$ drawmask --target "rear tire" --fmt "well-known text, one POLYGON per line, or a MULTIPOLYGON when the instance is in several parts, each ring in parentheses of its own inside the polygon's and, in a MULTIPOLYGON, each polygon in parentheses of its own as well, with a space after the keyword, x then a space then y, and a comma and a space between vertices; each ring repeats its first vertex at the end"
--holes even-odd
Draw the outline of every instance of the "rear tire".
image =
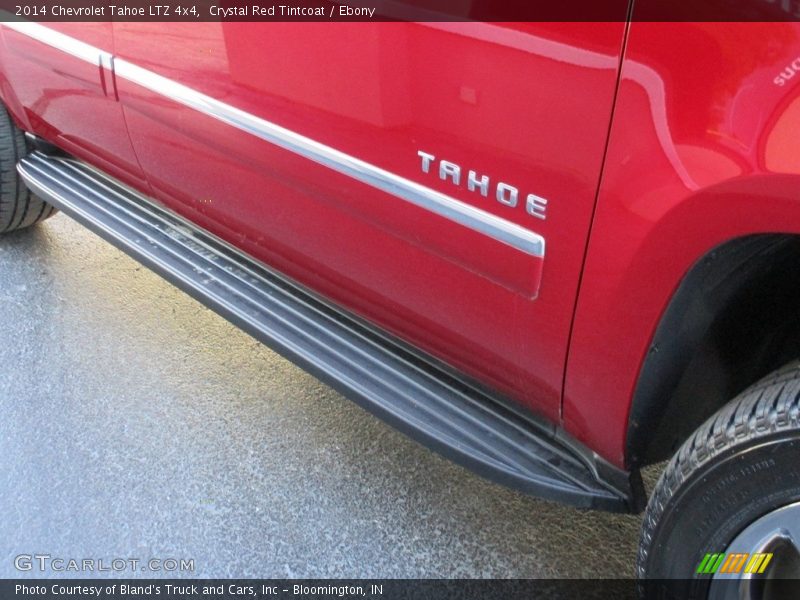
POLYGON ((646 598, 699 598, 720 597, 720 588, 738 598, 742 586, 758 586, 747 591, 755 597, 790 597, 766 593, 777 589, 770 579, 797 572, 800 567, 800 521, 797 517, 800 498, 800 360, 775 372, 748 389, 715 414, 688 439, 672 459, 656 485, 646 510, 637 563, 640 588, 646 598), (698 573, 706 554, 774 552, 774 560, 764 575, 740 577, 741 571, 735 571, 736 582, 722 582, 724 568, 713 573, 698 573), (774 527, 774 517, 777 511, 788 529, 797 539, 784 548, 782 538, 771 529, 765 535, 763 526, 774 527), (756 536, 766 544, 762 550, 748 535, 760 527, 762 532, 756 536))
POLYGON ((29 152, 24 133, 14 123, 5 106, 0 103, 0 234, 28 227, 46 219, 56 212, 56 208, 34 196, 24 184, 16 169, 17 162, 29 152))

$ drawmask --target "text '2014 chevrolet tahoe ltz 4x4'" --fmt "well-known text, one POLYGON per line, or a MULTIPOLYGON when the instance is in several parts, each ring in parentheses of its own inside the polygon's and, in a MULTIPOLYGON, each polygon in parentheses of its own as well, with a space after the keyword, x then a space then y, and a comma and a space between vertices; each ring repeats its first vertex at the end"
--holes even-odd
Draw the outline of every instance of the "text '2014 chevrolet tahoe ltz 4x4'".
POLYGON ((734 572, 708 553, 751 553, 772 558, 744 567, 735 594, 800 570, 800 141, 800 26, 791 22, 643 22, 626 0, 606 2, 620 18, 594 22, 484 22, 435 20, 423 22, 4 22, 0 52, 0 228, 9 231, 36 224, 59 208, 257 338, 424 444, 498 482, 579 507, 645 513, 637 573, 664 593, 720 597, 719 581, 734 572), (639 475, 642 466, 672 458, 648 501, 639 475))

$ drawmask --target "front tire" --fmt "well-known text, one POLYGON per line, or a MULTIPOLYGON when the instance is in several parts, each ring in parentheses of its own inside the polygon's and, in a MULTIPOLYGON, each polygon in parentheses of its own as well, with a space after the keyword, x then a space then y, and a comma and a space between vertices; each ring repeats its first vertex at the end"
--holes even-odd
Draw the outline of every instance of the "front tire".
POLYGON ((777 592, 781 587, 768 583, 772 576, 786 577, 800 572, 800 484, 800 365, 799 361, 786 366, 751 387, 715 414, 688 439, 672 459, 659 480, 646 510, 637 563, 638 575, 646 598, 700 598, 737 596, 745 585, 756 586, 748 591, 761 598, 770 590, 777 592), (774 561, 762 575, 735 577, 736 581, 721 584, 721 573, 697 573, 706 554, 774 552, 774 561), (760 548, 741 548, 731 546, 755 538, 747 532, 757 532, 760 548), (777 533, 774 516, 787 522, 785 530, 794 533, 794 538, 777 533))
POLYGON ((0 234, 28 227, 46 219, 57 211, 53 206, 34 196, 24 184, 16 169, 17 162, 26 155, 28 150, 24 133, 14 123, 6 108, 0 102, 0 234))

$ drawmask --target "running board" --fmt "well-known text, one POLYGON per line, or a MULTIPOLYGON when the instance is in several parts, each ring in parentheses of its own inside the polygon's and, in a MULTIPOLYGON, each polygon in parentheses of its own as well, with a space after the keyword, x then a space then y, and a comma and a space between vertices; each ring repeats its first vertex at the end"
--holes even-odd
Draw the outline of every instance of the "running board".
POLYGON ((641 495, 629 475, 609 465, 553 427, 536 420, 433 359, 422 354, 329 303, 127 187, 77 161, 35 152, 19 162, 18 171, 35 194, 52 204, 262 342, 400 430, 434 450, 492 480, 541 497, 582 507, 624 512, 639 510, 641 495))

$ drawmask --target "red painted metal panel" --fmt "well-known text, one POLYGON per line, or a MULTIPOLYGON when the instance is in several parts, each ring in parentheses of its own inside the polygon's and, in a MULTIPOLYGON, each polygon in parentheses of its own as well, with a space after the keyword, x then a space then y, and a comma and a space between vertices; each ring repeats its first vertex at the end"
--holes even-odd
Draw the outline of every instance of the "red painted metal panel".
POLYGON ((700 257, 723 242, 753 233, 800 233, 800 163, 797 142, 800 131, 800 87, 793 63, 800 67, 800 25, 784 23, 635 23, 631 26, 602 186, 587 256, 567 370, 564 409, 565 426, 587 444, 618 464, 623 464, 630 402, 642 363, 659 320, 682 277, 700 257))
POLYGON ((228 104, 543 235, 548 247, 543 261, 280 148, 121 78, 117 82, 133 144, 156 197, 236 245, 382 326, 507 393, 529 407, 557 421, 568 335, 613 101, 624 23, 558 24, 440 23, 227 23, 163 24, 115 23, 115 49, 119 57, 228 104), (419 149, 474 171, 549 200, 547 220, 526 215, 524 203, 512 208, 421 170, 419 149))
MULTIPOLYGON (((25 113, 20 119, 29 122, 33 132, 120 178, 127 183, 141 187, 146 185, 129 140, 120 103, 107 94, 110 75, 108 70, 66 52, 62 49, 5 26, 3 30, 3 66, 5 78, 25 113)), ((102 51, 111 53, 113 44, 111 23, 94 22, 90 23, 48 23, 47 28, 102 51)))

